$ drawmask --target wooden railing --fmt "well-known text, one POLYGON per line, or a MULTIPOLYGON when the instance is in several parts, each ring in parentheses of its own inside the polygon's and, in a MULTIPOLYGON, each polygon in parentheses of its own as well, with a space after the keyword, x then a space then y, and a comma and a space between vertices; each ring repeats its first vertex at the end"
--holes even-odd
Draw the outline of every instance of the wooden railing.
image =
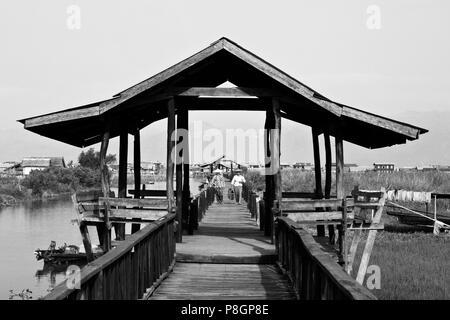
POLYGON ((214 201, 214 189, 207 187, 198 194, 193 197, 190 202, 189 209, 188 225, 187 230, 188 228, 188 234, 192 235, 198 228, 199 223, 200 223, 205 215, 208 208, 214 201))
POLYGON ((82 268, 78 278, 74 276, 75 286, 67 280, 55 287, 44 299, 49 300, 74 299, 90 300, 129 299, 140 299, 150 294, 154 289, 167 275, 173 267, 175 260, 175 239, 174 235, 175 229, 175 214, 169 214, 160 220, 152 222, 144 228, 126 238, 126 240, 122 241, 113 249, 82 268))
POLYGON ((284 217, 278 217, 276 221, 276 246, 278 254, 279 264, 288 276, 295 289, 299 299, 304 300, 340 300, 344 299, 357 300, 372 300, 377 299, 370 291, 359 284, 344 271, 330 256, 322 250, 311 234, 303 229, 291 219, 284 217))

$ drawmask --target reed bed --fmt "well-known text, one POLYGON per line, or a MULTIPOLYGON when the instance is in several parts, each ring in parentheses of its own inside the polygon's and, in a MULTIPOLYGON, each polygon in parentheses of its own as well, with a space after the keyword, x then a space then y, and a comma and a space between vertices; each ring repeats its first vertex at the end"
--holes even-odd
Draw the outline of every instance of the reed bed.
MULTIPOLYGON (((380 299, 389 300, 408 300, 423 299, 427 300, 444 299, 450 299, 450 239, 450 235, 444 234, 437 236, 433 234, 431 228, 402 225, 394 217, 383 214, 383 221, 385 225, 385 231, 378 232, 369 265, 379 266, 381 274, 380 289, 374 289, 373 293, 380 299)), ((382 186, 387 190, 398 189, 444 193, 450 193, 450 174, 437 171, 428 172, 416 171, 385 173, 370 171, 362 172, 344 173, 344 186, 346 194, 350 194, 351 190, 358 185, 360 189, 379 190, 382 186)), ((314 192, 315 184, 314 172, 286 169, 282 173, 282 183, 283 191, 304 192, 314 192)), ((248 171, 246 175, 247 180, 254 189, 265 190, 264 176, 257 172, 248 171)), ((450 203, 446 200, 438 200, 438 212, 450 214, 450 203)), ((366 240, 362 240, 356 259, 356 266, 358 266, 366 240)), ((332 194, 335 189, 335 182, 333 178, 332 183, 332 194)))

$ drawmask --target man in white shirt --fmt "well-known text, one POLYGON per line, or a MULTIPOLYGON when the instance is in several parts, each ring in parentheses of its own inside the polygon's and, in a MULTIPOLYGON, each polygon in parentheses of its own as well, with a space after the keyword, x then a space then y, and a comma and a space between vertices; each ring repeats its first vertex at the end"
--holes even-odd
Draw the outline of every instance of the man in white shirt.
POLYGON ((231 184, 233 186, 235 195, 236 203, 241 204, 242 190, 242 186, 246 181, 244 177, 241 173, 241 170, 239 169, 238 168, 235 172, 235 174, 232 179, 231 184))

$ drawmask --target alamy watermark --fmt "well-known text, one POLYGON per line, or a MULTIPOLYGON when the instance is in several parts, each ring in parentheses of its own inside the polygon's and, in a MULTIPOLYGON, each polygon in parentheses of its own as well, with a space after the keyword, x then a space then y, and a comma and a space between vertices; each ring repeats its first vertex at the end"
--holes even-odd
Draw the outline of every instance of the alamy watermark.
POLYGON ((79 266, 75 265, 69 265, 66 271, 66 285, 68 289, 80 289, 81 287, 81 270, 79 266))
POLYGON ((366 273, 368 276, 366 280, 366 286, 369 290, 380 289, 381 289, 381 270, 379 266, 377 265, 369 265, 367 269, 366 273))
POLYGON ((377 5, 371 5, 367 7, 366 12, 368 16, 367 15, 366 25, 369 30, 377 30, 381 29, 382 25, 381 24, 381 10, 379 6, 377 5))
POLYGON ((67 7, 66 12, 67 14, 66 25, 69 30, 80 30, 81 28, 81 8, 77 5, 71 5, 67 7))
POLYGON ((194 121, 193 126, 189 131, 185 129, 179 129, 173 132, 171 140, 175 143, 175 148, 171 150, 172 161, 176 164, 182 163, 184 158, 186 162, 193 163, 205 163, 216 159, 224 155, 228 158, 243 164, 257 164, 260 168, 264 168, 261 173, 268 175, 272 175, 278 172, 279 168, 279 160, 276 155, 280 153, 279 146, 276 142, 277 140, 273 138, 279 134, 279 130, 275 129, 256 129, 250 128, 244 129, 240 128, 220 130, 216 128, 211 128, 205 129, 202 121, 194 121), (270 151, 266 155, 266 150, 270 151))

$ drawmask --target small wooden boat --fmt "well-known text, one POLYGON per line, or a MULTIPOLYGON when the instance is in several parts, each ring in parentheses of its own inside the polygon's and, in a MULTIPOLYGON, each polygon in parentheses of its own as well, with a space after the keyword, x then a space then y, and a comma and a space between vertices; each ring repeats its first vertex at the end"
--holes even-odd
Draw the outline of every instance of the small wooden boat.
MULTIPOLYGON (((48 249, 43 250, 38 248, 34 252, 37 260, 44 260, 44 263, 58 264, 58 265, 62 264, 81 263, 87 262, 87 257, 86 253, 80 251, 80 247, 73 245, 64 245, 56 249, 56 242, 52 241, 48 249)), ((94 255, 100 255, 101 253, 97 251, 94 255)))
MULTIPOLYGON (((388 204, 384 207, 386 207, 386 214, 397 217, 399 222, 403 224, 411 225, 428 226, 432 227, 434 223, 431 219, 434 219, 434 213, 429 212, 422 210, 414 208, 413 210, 417 212, 430 218, 432 218, 428 219, 419 215, 414 214, 406 210, 388 204)), ((450 216, 447 214, 437 213, 436 219, 447 224, 450 224, 450 216)))

